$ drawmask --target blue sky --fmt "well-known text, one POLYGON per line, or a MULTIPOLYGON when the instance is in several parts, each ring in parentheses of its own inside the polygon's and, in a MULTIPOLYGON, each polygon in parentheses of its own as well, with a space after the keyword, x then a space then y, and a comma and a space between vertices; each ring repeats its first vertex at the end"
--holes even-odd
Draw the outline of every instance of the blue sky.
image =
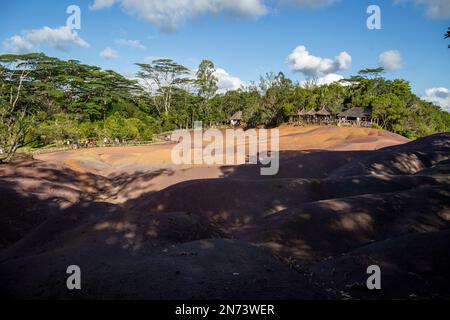
POLYGON ((132 74, 137 70, 133 63, 147 61, 152 57, 166 57, 171 58, 193 69, 205 58, 213 60, 220 71, 221 86, 225 88, 233 88, 241 83, 256 80, 264 73, 282 71, 294 80, 302 81, 311 76, 323 79, 352 75, 362 68, 379 66, 380 54, 386 51, 383 62, 391 69, 386 76, 390 78, 403 78, 409 80, 415 92, 450 109, 450 50, 442 36, 450 25, 450 0, 315 0, 171 0, 81 0, 43 0, 39 1, 17 0, 0 2, 0 40, 2 44, 1 52, 38 51, 64 59, 70 58, 112 69, 127 75, 132 74), (64 36, 59 28, 66 26, 66 8, 73 4, 81 8, 81 29, 76 37, 64 36), (381 8, 382 30, 369 30, 366 25, 367 7, 373 3, 381 8), (288 62, 288 56, 299 46, 303 47, 288 62), (344 63, 335 57, 346 52, 344 63), (45 26, 52 29, 43 30, 45 26))

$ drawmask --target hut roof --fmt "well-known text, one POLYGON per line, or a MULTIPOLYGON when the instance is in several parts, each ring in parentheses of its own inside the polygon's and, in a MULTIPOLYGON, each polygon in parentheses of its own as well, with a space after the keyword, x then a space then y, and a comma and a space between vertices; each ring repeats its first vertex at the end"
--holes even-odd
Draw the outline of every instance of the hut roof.
POLYGON ((316 115, 321 116, 330 116, 331 114, 327 109, 325 106, 323 107, 322 108, 322 109, 316 113, 316 115))
POLYGON ((338 114, 339 117, 347 117, 358 118, 371 117, 371 113, 370 110, 362 107, 354 107, 354 108, 344 111, 338 114))
POLYGON ((302 116, 307 114, 307 112, 303 109, 297 113, 299 114, 297 115, 302 116))
POLYGON ((241 111, 239 111, 237 112, 231 116, 230 120, 233 120, 238 121, 242 120, 243 114, 243 112, 241 111))
POLYGON ((310 116, 316 115, 316 111, 313 109, 311 109, 311 110, 305 113, 305 115, 312 115, 310 116))

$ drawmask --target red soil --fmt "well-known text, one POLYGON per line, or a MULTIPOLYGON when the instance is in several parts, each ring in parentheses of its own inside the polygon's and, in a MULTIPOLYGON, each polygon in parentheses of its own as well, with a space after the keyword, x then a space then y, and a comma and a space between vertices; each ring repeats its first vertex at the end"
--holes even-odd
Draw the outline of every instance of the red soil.
POLYGON ((295 128, 282 126, 280 170, 276 176, 260 176, 258 165, 224 166, 173 166, 170 161, 171 145, 93 149, 41 155, 38 160, 0 167, 1 210, 0 265, 0 296, 23 298, 181 299, 200 298, 263 299, 368 298, 450 298, 449 288, 441 284, 449 279, 450 219, 450 133, 442 134, 411 142, 397 135, 372 129, 321 127, 295 128), (370 292, 361 288, 367 276, 364 269, 371 264, 380 265, 386 278, 381 292, 370 292), (83 270, 83 291, 76 293, 66 291, 65 270, 69 264, 78 264, 83 270))

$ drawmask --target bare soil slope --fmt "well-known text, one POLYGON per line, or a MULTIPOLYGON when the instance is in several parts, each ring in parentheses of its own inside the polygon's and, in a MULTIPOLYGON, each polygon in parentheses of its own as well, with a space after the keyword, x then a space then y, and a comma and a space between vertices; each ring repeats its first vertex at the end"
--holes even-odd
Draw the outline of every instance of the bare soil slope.
POLYGON ((171 145, 119 148, 105 148, 41 155, 38 160, 0 167, 1 214, 0 296, 21 298, 176 299, 197 298, 265 299, 434 298, 450 298, 449 287, 442 284, 449 281, 450 260, 448 253, 450 242, 450 133, 440 134, 412 142, 391 133, 369 129, 322 127, 295 128, 282 126, 280 170, 277 176, 260 177, 258 165, 174 167, 170 162, 171 145), (383 291, 374 293, 365 289, 366 269, 371 264, 379 264, 383 271, 383 291), (83 270, 83 291, 70 293, 65 286, 67 265, 78 264, 83 270))

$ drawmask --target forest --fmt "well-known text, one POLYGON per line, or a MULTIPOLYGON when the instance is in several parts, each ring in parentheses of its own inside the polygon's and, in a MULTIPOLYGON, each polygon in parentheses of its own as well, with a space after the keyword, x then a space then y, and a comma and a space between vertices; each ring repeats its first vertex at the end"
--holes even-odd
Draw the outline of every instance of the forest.
POLYGON ((18 150, 62 146, 68 141, 83 139, 119 139, 129 141, 152 141, 156 134, 180 128, 191 128, 195 121, 201 121, 208 126, 218 126, 226 124, 230 116, 239 111, 243 111, 243 122, 248 127, 273 127, 285 122, 300 110, 308 110, 326 107, 333 115, 356 106, 369 108, 378 121, 380 128, 414 139, 435 133, 450 131, 450 114, 439 107, 423 100, 412 92, 409 81, 401 79, 385 79, 383 68, 363 69, 356 75, 328 85, 320 85, 313 79, 301 83, 295 82, 281 73, 270 73, 263 76, 257 81, 237 90, 219 94, 214 62, 203 60, 196 70, 192 70, 170 59, 158 59, 149 64, 135 63, 139 70, 135 79, 130 79, 112 70, 105 70, 73 60, 65 61, 38 53, 18 55, 0 55, 0 162, 10 161, 18 150))

